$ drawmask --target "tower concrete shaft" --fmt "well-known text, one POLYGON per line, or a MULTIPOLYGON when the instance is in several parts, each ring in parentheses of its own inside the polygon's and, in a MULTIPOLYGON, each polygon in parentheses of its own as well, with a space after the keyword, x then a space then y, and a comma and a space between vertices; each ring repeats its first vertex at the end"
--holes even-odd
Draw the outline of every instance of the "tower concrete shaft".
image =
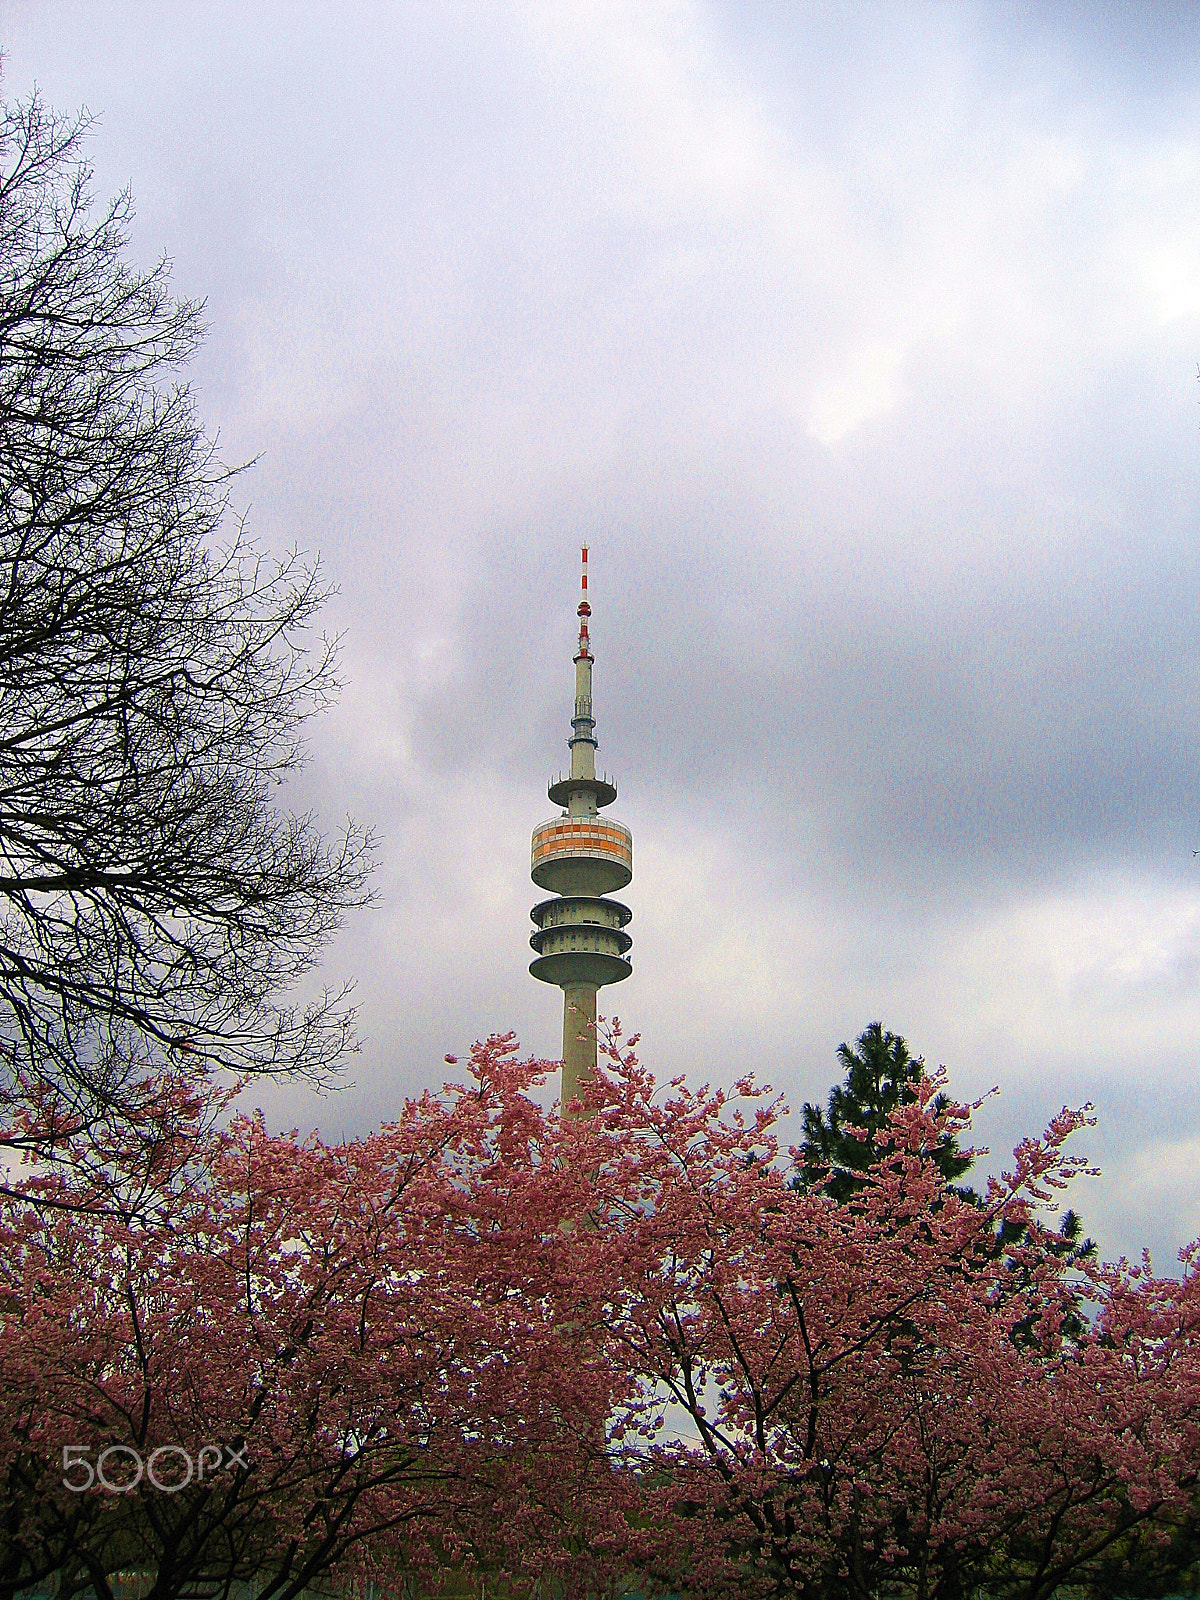
POLYGON ((564 985, 563 1060, 560 1103, 565 1108, 570 1108, 595 1073, 597 1051, 596 1028, 598 986, 581 983, 564 985))
POLYGON ((536 954, 529 971, 539 980, 562 987, 564 998, 564 1036, 561 1104, 567 1112, 580 1089, 594 1075, 596 1064, 596 997, 600 987, 625 980, 633 969, 627 955, 633 941, 625 929, 632 915, 626 906, 606 896, 632 881, 632 836, 626 825, 598 814, 616 798, 616 784, 607 776, 597 776, 595 760, 597 745, 592 704, 592 655, 590 645, 587 549, 583 547, 578 649, 575 655, 575 703, 570 740, 570 773, 550 781, 549 800, 562 808, 559 818, 538 825, 532 837, 531 878, 556 897, 538 903, 530 913, 536 928, 529 941, 536 954))

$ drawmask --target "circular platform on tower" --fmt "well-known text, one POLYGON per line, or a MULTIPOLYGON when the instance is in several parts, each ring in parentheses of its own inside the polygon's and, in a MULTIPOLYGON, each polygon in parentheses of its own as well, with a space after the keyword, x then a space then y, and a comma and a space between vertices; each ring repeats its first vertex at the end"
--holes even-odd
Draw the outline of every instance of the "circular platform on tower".
POLYGON ((625 958, 608 952, 555 950, 540 955, 530 963, 529 970, 534 977, 544 982, 562 987, 578 984, 585 984, 599 988, 622 981, 632 974, 632 963, 625 958))
POLYGON ((533 832, 531 848, 531 878, 535 884, 556 894, 592 896, 605 895, 630 883, 633 875, 632 834, 625 825, 614 820, 595 817, 563 817, 540 824, 533 832))
POLYGON ((625 928, 632 919, 632 911, 621 902, 607 898, 587 896, 554 897, 543 901, 531 908, 530 916, 539 928, 565 926, 606 927, 619 930, 625 928))
POLYGON ((617 797, 617 786, 608 778, 560 777, 550 783, 547 793, 551 802, 564 808, 568 807, 572 795, 578 793, 594 793, 597 807, 609 806, 617 797))

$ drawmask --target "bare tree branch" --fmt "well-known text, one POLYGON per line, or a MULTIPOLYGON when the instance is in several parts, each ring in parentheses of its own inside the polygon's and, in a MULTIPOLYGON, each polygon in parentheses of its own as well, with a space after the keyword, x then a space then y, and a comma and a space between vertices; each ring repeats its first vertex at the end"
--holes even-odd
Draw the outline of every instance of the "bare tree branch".
POLYGON ((299 1072, 321 1078, 352 1043, 352 1012, 343 993, 300 1009, 279 999, 314 964, 348 908, 366 902, 371 838, 350 820, 334 840, 276 803, 277 784, 303 762, 302 726, 336 691, 336 640, 311 634, 326 593, 316 566, 295 551, 271 561, 227 515, 230 478, 179 374, 203 335, 201 304, 172 298, 167 260, 142 273, 126 264, 131 203, 127 192, 97 209, 81 147, 89 122, 55 116, 35 98, 0 112, 0 1083, 11 1095, 23 1075, 36 1074, 81 1100, 112 1107, 131 1068, 183 1049, 238 1072, 299 1072))

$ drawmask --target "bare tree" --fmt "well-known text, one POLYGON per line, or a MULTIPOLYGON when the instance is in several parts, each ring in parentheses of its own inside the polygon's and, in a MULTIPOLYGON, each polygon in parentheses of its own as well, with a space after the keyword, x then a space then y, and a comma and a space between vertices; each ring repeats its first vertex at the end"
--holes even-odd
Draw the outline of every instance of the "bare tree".
POLYGON ((96 208, 81 147, 89 122, 52 114, 36 98, 0 110, 0 947, 0 1077, 8 1094, 35 1084, 112 1113, 133 1075, 184 1051, 237 1071, 325 1075, 353 1037, 345 991, 299 1007, 285 998, 337 929, 345 909, 366 901, 371 838, 351 821, 333 842, 278 803, 277 785, 303 761, 302 724, 336 690, 335 641, 308 635, 325 595, 316 566, 294 552, 277 562, 261 554, 241 523, 227 528, 229 480, 180 373, 202 336, 201 305, 172 297, 166 259, 144 273, 128 265, 129 192, 96 208))

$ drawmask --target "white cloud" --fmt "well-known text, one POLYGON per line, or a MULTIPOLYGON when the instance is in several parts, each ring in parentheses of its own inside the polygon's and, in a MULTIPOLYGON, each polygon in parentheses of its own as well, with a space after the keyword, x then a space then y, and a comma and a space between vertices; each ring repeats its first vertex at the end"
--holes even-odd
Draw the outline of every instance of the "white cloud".
POLYGON ((1200 315, 1200 254, 1190 245, 1167 246, 1146 259, 1143 269, 1146 287, 1156 303, 1159 321, 1165 324, 1182 317, 1194 318, 1200 315))
POLYGON ((818 385, 809 404, 806 420, 809 432, 824 445, 833 446, 867 420, 891 409, 904 398, 906 391, 902 376, 905 351, 878 341, 871 341, 845 353, 844 364, 831 380, 818 385))

